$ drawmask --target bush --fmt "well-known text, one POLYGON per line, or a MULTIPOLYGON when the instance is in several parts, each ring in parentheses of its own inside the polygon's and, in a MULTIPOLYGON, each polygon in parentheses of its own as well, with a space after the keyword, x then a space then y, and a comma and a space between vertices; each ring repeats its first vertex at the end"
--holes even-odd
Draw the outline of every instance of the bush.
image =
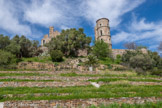
POLYGON ((96 57, 92 55, 89 55, 88 57, 88 61, 85 62, 85 64, 87 64, 89 66, 94 66, 99 63, 98 62, 98 61, 96 57))
POLYGON ((117 55, 115 61, 116 64, 120 64, 121 63, 121 59, 122 59, 120 55, 117 55))
POLYGON ((148 55, 144 55, 140 54, 141 55, 137 55, 130 58, 130 66, 134 68, 141 68, 143 70, 149 70, 153 68, 153 64, 154 62, 148 55))
POLYGON ((52 50, 50 53, 50 55, 52 59, 53 62, 58 62, 63 61, 63 53, 59 50, 52 50))
POLYGON ((151 71, 151 75, 153 75, 162 76, 162 69, 155 69, 151 71))
POLYGON ((6 51, 0 50, 0 64, 1 66, 6 65, 12 64, 16 63, 16 59, 17 60, 15 56, 16 55, 11 54, 11 53, 6 51))
POLYGON ((96 41, 94 46, 92 50, 92 52, 97 58, 102 59, 108 57, 110 57, 111 53, 111 52, 109 48, 108 44, 103 41, 96 41))

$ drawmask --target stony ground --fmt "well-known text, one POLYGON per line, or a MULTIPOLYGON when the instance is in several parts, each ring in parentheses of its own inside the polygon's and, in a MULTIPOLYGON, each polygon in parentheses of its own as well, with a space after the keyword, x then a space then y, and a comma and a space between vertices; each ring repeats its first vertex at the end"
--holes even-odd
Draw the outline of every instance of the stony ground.
POLYGON ((117 103, 131 103, 129 104, 138 103, 153 102, 162 101, 162 78, 153 76, 137 76, 135 72, 123 71, 113 71, 105 70, 107 71, 95 72, 63 71, 54 71, 56 72, 48 71, 0 71, 0 102, 1 100, 0 106, 3 106, 5 108, 18 108, 16 107, 23 108, 45 108, 50 107, 48 108, 59 107, 87 107, 93 105, 108 104, 116 102, 117 103), (98 88, 94 87, 90 82, 96 82, 101 86, 98 88))

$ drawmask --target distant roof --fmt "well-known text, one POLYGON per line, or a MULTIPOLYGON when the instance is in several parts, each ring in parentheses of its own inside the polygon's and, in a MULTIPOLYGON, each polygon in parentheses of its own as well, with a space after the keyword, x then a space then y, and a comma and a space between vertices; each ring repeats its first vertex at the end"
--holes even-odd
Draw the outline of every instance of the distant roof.
POLYGON ((96 23, 100 20, 105 19, 109 21, 109 19, 107 18, 101 18, 97 20, 96 23))

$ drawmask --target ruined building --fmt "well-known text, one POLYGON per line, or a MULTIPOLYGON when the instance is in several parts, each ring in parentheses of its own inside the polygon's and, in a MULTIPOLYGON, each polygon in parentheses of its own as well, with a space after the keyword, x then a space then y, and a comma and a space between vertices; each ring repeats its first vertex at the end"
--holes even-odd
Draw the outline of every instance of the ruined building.
MULTIPOLYGON (((109 19, 105 18, 100 18, 102 19, 98 19, 96 22, 95 31, 95 40, 102 40, 109 45, 109 47, 112 51, 112 55, 115 59, 116 55, 122 55, 129 49, 112 49, 111 36, 110 32, 109 19)), ((44 35, 44 37, 41 41, 41 45, 43 46, 44 44, 49 42, 52 38, 54 38, 59 35, 61 34, 57 31, 54 31, 54 27, 49 27, 49 36, 48 34, 44 35)), ((78 56, 87 56, 88 52, 86 49, 80 50, 82 49, 78 50, 78 56)), ((144 53, 147 53, 147 49, 144 48, 140 50, 144 53)), ((48 48, 42 47, 42 49, 46 49, 48 48)), ((129 50, 132 51, 134 50, 129 50)))
POLYGON ((42 46, 47 43, 53 38, 54 38, 59 35, 60 35, 60 32, 56 31, 54 31, 54 27, 49 27, 49 35, 47 34, 43 36, 45 37, 41 40, 41 44, 42 46))
MULTIPOLYGON (((95 40, 102 40, 109 45, 109 47, 112 51, 112 55, 115 59, 117 55, 122 55, 129 49, 112 49, 111 37, 110 33, 109 20, 110 19, 104 18, 100 18, 102 19, 98 19, 96 22, 95 31, 95 40)), ((140 50, 144 53, 147 53, 147 49, 143 48, 140 50)), ((129 50, 132 51, 134 50, 129 50)))

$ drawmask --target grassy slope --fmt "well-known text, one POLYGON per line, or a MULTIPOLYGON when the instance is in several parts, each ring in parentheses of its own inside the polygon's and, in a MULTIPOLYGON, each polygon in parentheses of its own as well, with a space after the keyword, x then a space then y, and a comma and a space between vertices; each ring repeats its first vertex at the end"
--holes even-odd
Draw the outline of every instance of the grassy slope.
MULTIPOLYGON (((151 97, 153 96, 158 97, 162 97, 161 90, 162 92, 162 86, 158 85, 147 85, 149 86, 143 85, 139 86, 135 85, 123 84, 106 84, 106 82, 104 86, 103 84, 100 88, 96 88, 91 85, 85 86, 62 87, 4 87, 0 88, 0 101, 15 100, 43 100, 62 99, 74 99, 101 98, 120 97, 151 97), (34 96, 35 93, 69 93, 69 95, 62 95, 56 96, 52 95, 34 96), (12 97, 4 96, 8 94, 26 94, 25 96, 21 97, 20 97, 16 95, 12 97)), ((152 79, 149 77, 158 78, 160 77, 151 76, 147 77, 143 76, 138 76, 133 72, 129 72, 123 71, 125 72, 115 71, 108 71, 104 72, 101 72, 101 74, 86 74, 88 75, 82 74, 77 74, 73 72, 71 73, 61 74, 57 76, 68 77, 75 77, 77 78, 78 76, 83 77, 87 76, 94 77, 100 77, 99 79, 95 80, 88 80, 91 81, 99 82, 100 81, 105 82, 124 81, 122 80, 134 81, 139 82, 137 81, 150 82, 162 82, 161 80, 152 79), (122 76, 123 78, 118 78, 122 76), (116 78, 113 77, 118 77, 116 78)), ((7 76, 42 76, 40 77, 47 76, 51 76, 48 72, 45 74, 40 74, 36 72, 37 73, 0 73, 0 77, 7 76)), ((0 79, 0 82, 9 81, 20 82, 33 81, 37 81, 35 80, 29 80, 23 79, 25 80, 19 79, 14 79, 8 78, 10 79, 0 79)), ((48 81, 54 81, 52 80, 40 80, 41 82, 48 81)))
POLYGON ((122 84, 118 85, 104 85, 99 88, 99 89, 94 87, 90 85, 89 86, 67 87, 59 87, 55 88, 51 87, 15 87, 17 88, 11 87, 6 87, 0 88, 0 93, 1 95, 10 94, 27 94, 26 96, 22 97, 11 97, 13 98, 6 97, 2 98, 1 101, 10 100, 39 100, 46 99, 44 100, 59 99, 77 99, 98 98, 102 98, 121 97, 151 97, 153 96, 158 97, 162 97, 162 94, 159 92, 162 91, 162 87, 160 86, 155 85, 153 86, 137 86, 122 84), (64 96, 54 96, 52 95, 48 96, 44 96, 36 97, 31 95, 35 93, 70 93, 70 95, 64 96))

